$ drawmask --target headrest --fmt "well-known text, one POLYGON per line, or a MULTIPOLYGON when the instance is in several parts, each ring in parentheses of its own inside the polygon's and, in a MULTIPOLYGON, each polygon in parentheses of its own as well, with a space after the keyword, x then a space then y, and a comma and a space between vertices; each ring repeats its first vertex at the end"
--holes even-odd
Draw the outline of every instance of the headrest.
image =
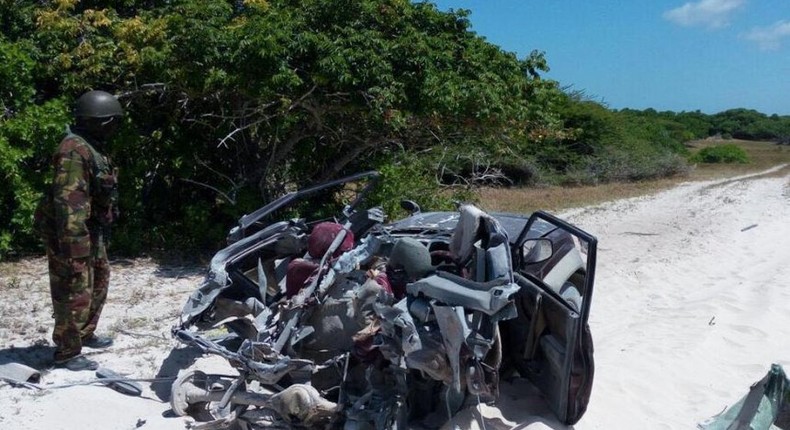
MULTIPOLYGON (((308 238, 308 251, 311 257, 319 259, 323 257, 336 237, 344 228, 342 225, 334 222, 323 222, 314 226, 308 238)), ((341 244, 332 256, 336 257, 343 253, 352 249, 354 242, 354 235, 350 230, 346 230, 345 236, 341 244)))
POLYGON ((470 258, 473 252, 475 243, 480 239, 479 236, 481 221, 487 214, 475 206, 470 204, 464 204, 459 207, 460 216, 457 224, 453 232, 450 245, 451 252, 455 255, 459 262, 464 262, 470 258))
POLYGON ((290 298, 297 294, 307 283, 310 278, 317 270, 319 266, 316 262, 302 259, 293 259, 288 265, 286 279, 286 297, 290 298))
POLYGON ((401 238, 396 241, 389 256, 388 266, 402 266, 408 275, 410 279, 419 279, 425 276, 433 270, 431 263, 431 256, 427 247, 417 240, 412 238, 401 238))

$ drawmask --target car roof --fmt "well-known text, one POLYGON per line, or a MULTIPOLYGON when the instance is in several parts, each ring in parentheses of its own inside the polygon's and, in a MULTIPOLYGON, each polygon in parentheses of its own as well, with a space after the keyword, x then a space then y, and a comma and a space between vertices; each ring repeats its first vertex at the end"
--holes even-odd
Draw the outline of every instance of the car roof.
MULTIPOLYGON (((437 233, 450 233, 455 227, 459 218, 459 213, 455 211, 438 211, 436 212, 421 212, 394 222, 387 226, 394 231, 421 230, 432 230, 437 233)), ((507 233, 511 244, 515 243, 528 221, 530 214, 519 214, 511 213, 498 212, 494 213, 490 213, 502 226, 507 233)))

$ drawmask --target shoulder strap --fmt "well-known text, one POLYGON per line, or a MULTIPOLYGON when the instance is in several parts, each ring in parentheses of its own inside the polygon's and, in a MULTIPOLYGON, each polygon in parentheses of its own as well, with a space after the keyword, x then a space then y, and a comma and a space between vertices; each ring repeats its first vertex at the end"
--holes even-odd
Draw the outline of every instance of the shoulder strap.
POLYGON ((86 146, 91 154, 90 161, 94 172, 98 172, 108 170, 107 164, 103 156, 84 138, 74 133, 69 130, 67 134, 66 139, 71 138, 78 140, 86 146))

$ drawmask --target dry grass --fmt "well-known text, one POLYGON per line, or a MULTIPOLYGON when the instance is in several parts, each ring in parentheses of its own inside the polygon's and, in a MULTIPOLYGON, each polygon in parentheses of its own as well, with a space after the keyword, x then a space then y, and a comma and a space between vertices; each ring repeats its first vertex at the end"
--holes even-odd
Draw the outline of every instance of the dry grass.
MULTIPOLYGON (((735 144, 745 149, 749 155, 751 162, 747 164, 703 164, 695 166, 689 174, 677 177, 646 181, 623 183, 611 183, 594 186, 526 188, 486 188, 480 191, 480 204, 485 210, 522 213, 542 209, 555 212, 570 208, 593 205, 607 201, 650 194, 673 187, 683 182, 719 179, 762 171, 783 163, 790 163, 790 146, 784 146, 769 142, 755 142, 736 140, 703 140, 691 142, 688 147, 694 152, 708 146, 725 143, 735 144)), ((782 176, 790 172, 790 165, 769 175, 782 176)))
POLYGON ((755 142, 739 140, 703 140, 691 142, 689 146, 693 153, 706 147, 729 143, 742 147, 749 154, 750 164, 721 164, 699 165, 692 174, 691 180, 698 180, 715 179, 765 170, 782 163, 790 163, 790 145, 780 145, 770 142, 755 142))

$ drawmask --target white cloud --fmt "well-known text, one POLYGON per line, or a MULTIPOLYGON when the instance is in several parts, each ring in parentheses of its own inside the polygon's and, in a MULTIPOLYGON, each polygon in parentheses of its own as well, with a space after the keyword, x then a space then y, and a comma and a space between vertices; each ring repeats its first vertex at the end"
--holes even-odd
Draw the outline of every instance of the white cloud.
POLYGON ((779 49, 783 38, 790 38, 790 21, 781 20, 767 27, 758 27, 754 28, 743 36, 747 39, 756 42, 761 50, 775 50, 779 49))
POLYGON ((701 1, 687 3, 682 6, 668 11, 663 14, 664 18, 670 21, 683 26, 702 26, 710 28, 720 28, 728 25, 731 14, 746 3, 746 0, 699 0, 701 1))

